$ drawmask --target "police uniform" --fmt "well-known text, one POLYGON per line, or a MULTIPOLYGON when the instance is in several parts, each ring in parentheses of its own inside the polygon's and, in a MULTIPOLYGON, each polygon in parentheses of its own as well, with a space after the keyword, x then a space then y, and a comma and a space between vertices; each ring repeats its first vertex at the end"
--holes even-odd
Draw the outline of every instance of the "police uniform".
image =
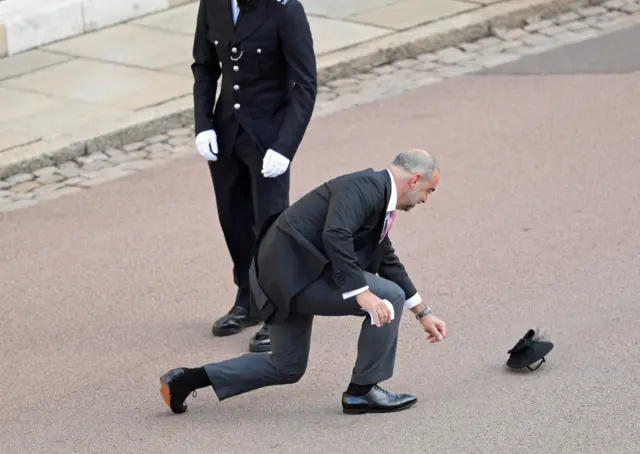
MULTIPOLYGON (((213 335, 233 334, 257 322, 249 317, 249 295, 248 270, 256 233, 270 216, 283 210, 289 205, 290 165, 282 175, 267 179, 262 173, 263 159, 268 150, 272 150, 292 161, 310 121, 316 98, 317 84, 316 62, 311 31, 303 6, 298 0, 248 0, 249 6, 238 12, 233 0, 200 0, 193 50, 195 134, 214 129, 217 139, 218 160, 208 162, 214 188, 219 219, 234 266, 233 275, 238 291, 232 311, 214 323, 213 335), (218 79, 222 77, 220 96, 213 110, 218 79)), ((268 335, 262 329, 252 341, 252 352, 269 350, 268 335)))

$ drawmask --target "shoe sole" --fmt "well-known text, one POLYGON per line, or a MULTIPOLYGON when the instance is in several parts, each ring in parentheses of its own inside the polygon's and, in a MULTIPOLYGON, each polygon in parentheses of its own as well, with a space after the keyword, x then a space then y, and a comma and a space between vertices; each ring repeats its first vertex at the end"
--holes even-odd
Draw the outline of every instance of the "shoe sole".
POLYGON ((160 392, 163 399, 168 408, 171 410, 171 395, 169 386, 164 376, 160 378, 160 392))
POLYGON ((407 404, 391 409, 377 409, 365 407, 363 408, 355 408, 351 409, 347 408, 343 408, 343 414, 355 415, 371 413, 390 413, 399 411, 407 409, 411 407, 417 403, 417 399, 407 404))

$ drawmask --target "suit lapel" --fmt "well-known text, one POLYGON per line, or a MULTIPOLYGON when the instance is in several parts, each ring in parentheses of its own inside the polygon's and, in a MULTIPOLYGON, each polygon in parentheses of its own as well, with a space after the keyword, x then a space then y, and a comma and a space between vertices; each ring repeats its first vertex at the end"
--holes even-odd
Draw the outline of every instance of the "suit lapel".
MULTIPOLYGON (((262 0, 257 2, 255 9, 247 12, 241 11, 235 27, 235 32, 232 38, 231 45, 234 45, 251 35, 256 30, 269 18, 266 7, 266 1, 262 0)), ((231 10, 231 6, 229 4, 229 10, 231 10)))

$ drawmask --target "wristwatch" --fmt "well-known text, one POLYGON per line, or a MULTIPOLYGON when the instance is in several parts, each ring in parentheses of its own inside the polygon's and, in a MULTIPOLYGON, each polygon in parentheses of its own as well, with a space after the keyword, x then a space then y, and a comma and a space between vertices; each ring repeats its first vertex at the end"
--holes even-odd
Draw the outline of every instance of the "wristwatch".
POLYGON ((427 308, 422 312, 419 314, 415 316, 417 320, 419 320, 424 317, 433 312, 432 311, 429 307, 425 307, 427 308))

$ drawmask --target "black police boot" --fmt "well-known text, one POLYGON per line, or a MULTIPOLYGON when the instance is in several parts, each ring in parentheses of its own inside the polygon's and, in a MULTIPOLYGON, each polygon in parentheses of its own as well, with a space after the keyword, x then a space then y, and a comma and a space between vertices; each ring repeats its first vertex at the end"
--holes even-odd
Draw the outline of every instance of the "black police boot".
POLYGON ((267 326, 263 325, 261 329, 257 332, 254 335, 250 341, 249 348, 250 351, 256 353, 271 352, 271 346, 270 339, 267 326))
POLYGON ((215 336, 227 336, 239 333, 248 327, 256 325, 260 323, 260 320, 249 317, 249 312, 245 309, 239 306, 234 306, 229 313, 216 320, 212 327, 212 334, 215 336))

